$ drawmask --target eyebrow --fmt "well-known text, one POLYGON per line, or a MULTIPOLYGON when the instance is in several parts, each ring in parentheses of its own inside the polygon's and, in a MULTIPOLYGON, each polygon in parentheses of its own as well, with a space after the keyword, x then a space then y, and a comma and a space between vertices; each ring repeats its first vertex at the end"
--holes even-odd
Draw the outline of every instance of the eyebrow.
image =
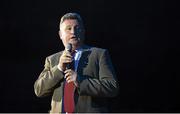
MULTIPOLYGON (((70 25, 68 25, 64 28, 71 27, 73 26, 70 25)), ((73 27, 80 27, 80 25, 76 25, 73 27)))

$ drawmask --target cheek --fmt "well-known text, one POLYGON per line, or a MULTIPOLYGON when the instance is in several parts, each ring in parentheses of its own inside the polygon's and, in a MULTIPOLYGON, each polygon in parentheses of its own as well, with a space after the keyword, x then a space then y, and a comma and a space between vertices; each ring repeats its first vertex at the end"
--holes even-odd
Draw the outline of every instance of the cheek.
POLYGON ((63 31, 62 34, 63 37, 67 37, 68 35, 68 33, 63 31))
POLYGON ((65 40, 67 36, 65 32, 61 32, 61 36, 62 40, 65 40))
POLYGON ((62 33, 61 36, 61 40, 66 44, 68 41, 68 35, 66 33, 62 33))

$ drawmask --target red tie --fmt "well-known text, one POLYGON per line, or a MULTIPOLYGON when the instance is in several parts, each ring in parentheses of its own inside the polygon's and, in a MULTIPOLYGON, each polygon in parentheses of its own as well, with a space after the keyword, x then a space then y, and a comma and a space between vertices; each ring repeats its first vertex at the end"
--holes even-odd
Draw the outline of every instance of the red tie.
MULTIPOLYGON (((67 83, 65 80, 64 91, 64 111, 70 113, 74 112, 74 96, 75 86, 73 82, 67 83)), ((74 64, 73 63, 75 62, 72 62, 71 67, 72 70, 74 68, 74 64)))
POLYGON ((64 111, 70 113, 74 112, 74 92, 75 86, 74 88, 74 83, 72 82, 69 83, 65 82, 64 93, 64 111))

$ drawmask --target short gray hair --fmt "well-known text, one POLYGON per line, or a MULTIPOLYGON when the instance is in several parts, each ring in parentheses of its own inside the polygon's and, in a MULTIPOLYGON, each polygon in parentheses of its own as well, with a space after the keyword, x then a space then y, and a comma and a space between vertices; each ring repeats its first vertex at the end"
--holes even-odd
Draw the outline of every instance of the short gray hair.
POLYGON ((67 13, 61 17, 59 28, 60 28, 60 26, 65 20, 69 19, 73 19, 77 20, 83 29, 84 29, 83 21, 81 17, 78 13, 67 13))

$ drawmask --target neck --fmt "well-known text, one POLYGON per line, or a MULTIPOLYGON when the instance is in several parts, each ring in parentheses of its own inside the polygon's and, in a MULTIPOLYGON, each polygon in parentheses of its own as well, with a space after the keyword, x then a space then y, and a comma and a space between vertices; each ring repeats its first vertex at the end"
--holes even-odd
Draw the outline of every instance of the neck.
POLYGON ((73 45, 72 47, 72 50, 77 50, 83 46, 83 44, 80 44, 76 46, 73 45))

